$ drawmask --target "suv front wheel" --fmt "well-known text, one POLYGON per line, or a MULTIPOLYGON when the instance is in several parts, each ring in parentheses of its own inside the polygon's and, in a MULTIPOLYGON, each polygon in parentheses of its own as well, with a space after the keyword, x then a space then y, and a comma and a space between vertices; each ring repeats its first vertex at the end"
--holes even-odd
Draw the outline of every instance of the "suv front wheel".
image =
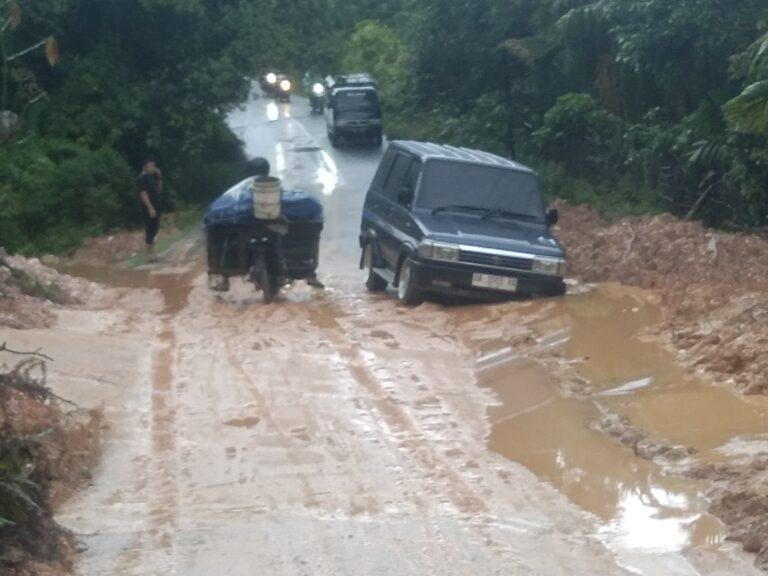
POLYGON ((379 292, 383 291, 387 288, 388 282, 377 274, 373 269, 372 243, 368 243, 364 251, 363 262, 368 269, 368 276, 365 284, 367 289, 372 292, 379 292))
POLYGON ((417 306, 423 301, 421 293, 418 289, 414 262, 408 257, 403 260, 399 273, 397 293, 399 300, 404 304, 410 306, 417 306))

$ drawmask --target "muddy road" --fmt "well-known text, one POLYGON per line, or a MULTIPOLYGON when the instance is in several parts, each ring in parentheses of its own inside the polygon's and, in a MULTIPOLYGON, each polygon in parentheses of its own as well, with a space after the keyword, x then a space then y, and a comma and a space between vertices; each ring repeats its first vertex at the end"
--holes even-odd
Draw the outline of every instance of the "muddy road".
POLYGON ((415 309, 401 308, 390 294, 367 295, 358 269, 357 235, 363 198, 382 151, 329 147, 322 116, 311 116, 305 101, 296 97, 289 105, 256 98, 230 116, 231 125, 244 141, 249 155, 265 155, 285 184, 318 193, 326 208, 320 274, 328 289, 319 292, 297 282, 277 303, 265 307, 252 287, 237 281, 226 295, 207 290, 200 232, 175 245, 157 269, 127 272, 116 268, 73 266, 75 273, 121 289, 111 308, 62 310, 53 329, 8 331, 8 339, 20 348, 42 348, 57 361, 51 372, 62 394, 105 412, 104 455, 90 486, 60 509, 58 520, 75 531, 84 544, 78 571, 87 574, 472 574, 757 573, 752 557, 727 540, 724 524, 708 513, 704 482, 678 476, 675 467, 694 462, 767 451, 767 397, 745 397, 682 372, 668 352, 644 336, 644 329, 661 317, 654 294, 617 285, 571 286, 568 297, 498 304, 449 306, 429 303, 415 309), (629 426, 613 419, 621 414, 646 436, 623 437, 629 426))

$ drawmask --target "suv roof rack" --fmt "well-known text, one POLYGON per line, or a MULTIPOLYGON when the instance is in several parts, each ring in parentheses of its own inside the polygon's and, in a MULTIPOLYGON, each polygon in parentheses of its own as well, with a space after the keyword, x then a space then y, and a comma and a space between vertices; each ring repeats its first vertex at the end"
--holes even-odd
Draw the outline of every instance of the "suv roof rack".
POLYGON ((531 168, 506 158, 481 150, 424 142, 405 140, 397 140, 390 143, 395 146, 400 147, 423 160, 432 159, 438 159, 492 166, 505 167, 528 173, 534 173, 531 168))
POLYGON ((353 74, 349 74, 333 76, 327 76, 325 80, 327 85, 331 88, 352 87, 359 87, 366 86, 375 87, 376 83, 372 76, 367 73, 357 73, 353 74))

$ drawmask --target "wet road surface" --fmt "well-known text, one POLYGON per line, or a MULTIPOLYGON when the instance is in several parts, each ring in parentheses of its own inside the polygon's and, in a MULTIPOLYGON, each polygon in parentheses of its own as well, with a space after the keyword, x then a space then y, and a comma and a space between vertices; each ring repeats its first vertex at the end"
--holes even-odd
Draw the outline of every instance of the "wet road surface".
POLYGON ((750 560, 725 541, 721 523, 707 514, 702 484, 666 474, 666 461, 647 461, 589 425, 607 411, 621 413, 654 437, 693 447, 698 460, 766 443, 766 398, 745 399, 681 373, 668 354, 638 334, 660 316, 652 299, 622 286, 574 287, 566 298, 484 305, 400 307, 390 293, 371 295, 364 292, 356 245, 363 197, 382 150, 329 147, 322 116, 312 116, 305 102, 297 97, 288 105, 257 98, 231 115, 231 125, 244 141, 249 155, 265 155, 284 184, 318 193, 326 207, 320 275, 328 290, 316 291, 298 282, 276 303, 265 307, 252 287, 236 281, 227 295, 208 291, 199 241, 192 240, 159 271, 121 273, 117 270, 79 271, 95 280, 138 289, 113 312, 64 311, 54 338, 49 331, 19 331, 14 344, 41 346, 58 361, 53 378, 64 395, 92 405, 103 404, 108 422, 104 458, 91 486, 61 509, 59 521, 77 532, 87 547, 78 568, 85 574, 467 574, 754 573, 750 560))

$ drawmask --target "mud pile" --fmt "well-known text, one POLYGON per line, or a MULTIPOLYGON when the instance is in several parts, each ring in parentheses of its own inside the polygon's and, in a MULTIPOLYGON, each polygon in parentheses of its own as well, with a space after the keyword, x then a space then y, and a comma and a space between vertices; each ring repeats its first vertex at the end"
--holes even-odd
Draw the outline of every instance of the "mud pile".
POLYGON ((99 286, 83 279, 65 275, 50 267, 43 265, 38 258, 27 258, 9 255, 0 247, 0 327, 5 326, 13 328, 28 328, 49 326, 55 318, 52 309, 52 305, 68 305, 89 303, 101 296, 102 292, 99 286))
POLYGON ((86 479, 98 456, 101 413, 84 411, 57 397, 45 385, 45 362, 37 356, 23 359, 11 369, 0 369, 0 501, 0 571, 3 575, 71 573, 75 544, 72 535, 53 521, 53 508, 56 502, 62 500, 86 479))
POLYGON ((689 368, 710 373, 715 380, 733 382, 739 391, 746 393, 767 393, 767 301, 768 249, 766 236, 731 234, 704 229, 699 223, 680 220, 670 215, 626 217, 608 224, 588 207, 556 204, 560 212, 560 222, 553 230, 567 248, 570 273, 585 282, 611 281, 658 291, 667 320, 655 330, 660 339, 675 350, 682 363, 689 368))
POLYGON ((710 481, 711 485, 707 492, 710 502, 709 510, 728 526, 728 535, 727 539, 741 543, 745 551, 757 554, 755 564, 763 570, 767 570, 768 556, 767 516, 768 510, 768 501, 767 454, 744 462, 722 463, 718 464, 712 463, 694 466, 683 472, 687 476, 710 481))

